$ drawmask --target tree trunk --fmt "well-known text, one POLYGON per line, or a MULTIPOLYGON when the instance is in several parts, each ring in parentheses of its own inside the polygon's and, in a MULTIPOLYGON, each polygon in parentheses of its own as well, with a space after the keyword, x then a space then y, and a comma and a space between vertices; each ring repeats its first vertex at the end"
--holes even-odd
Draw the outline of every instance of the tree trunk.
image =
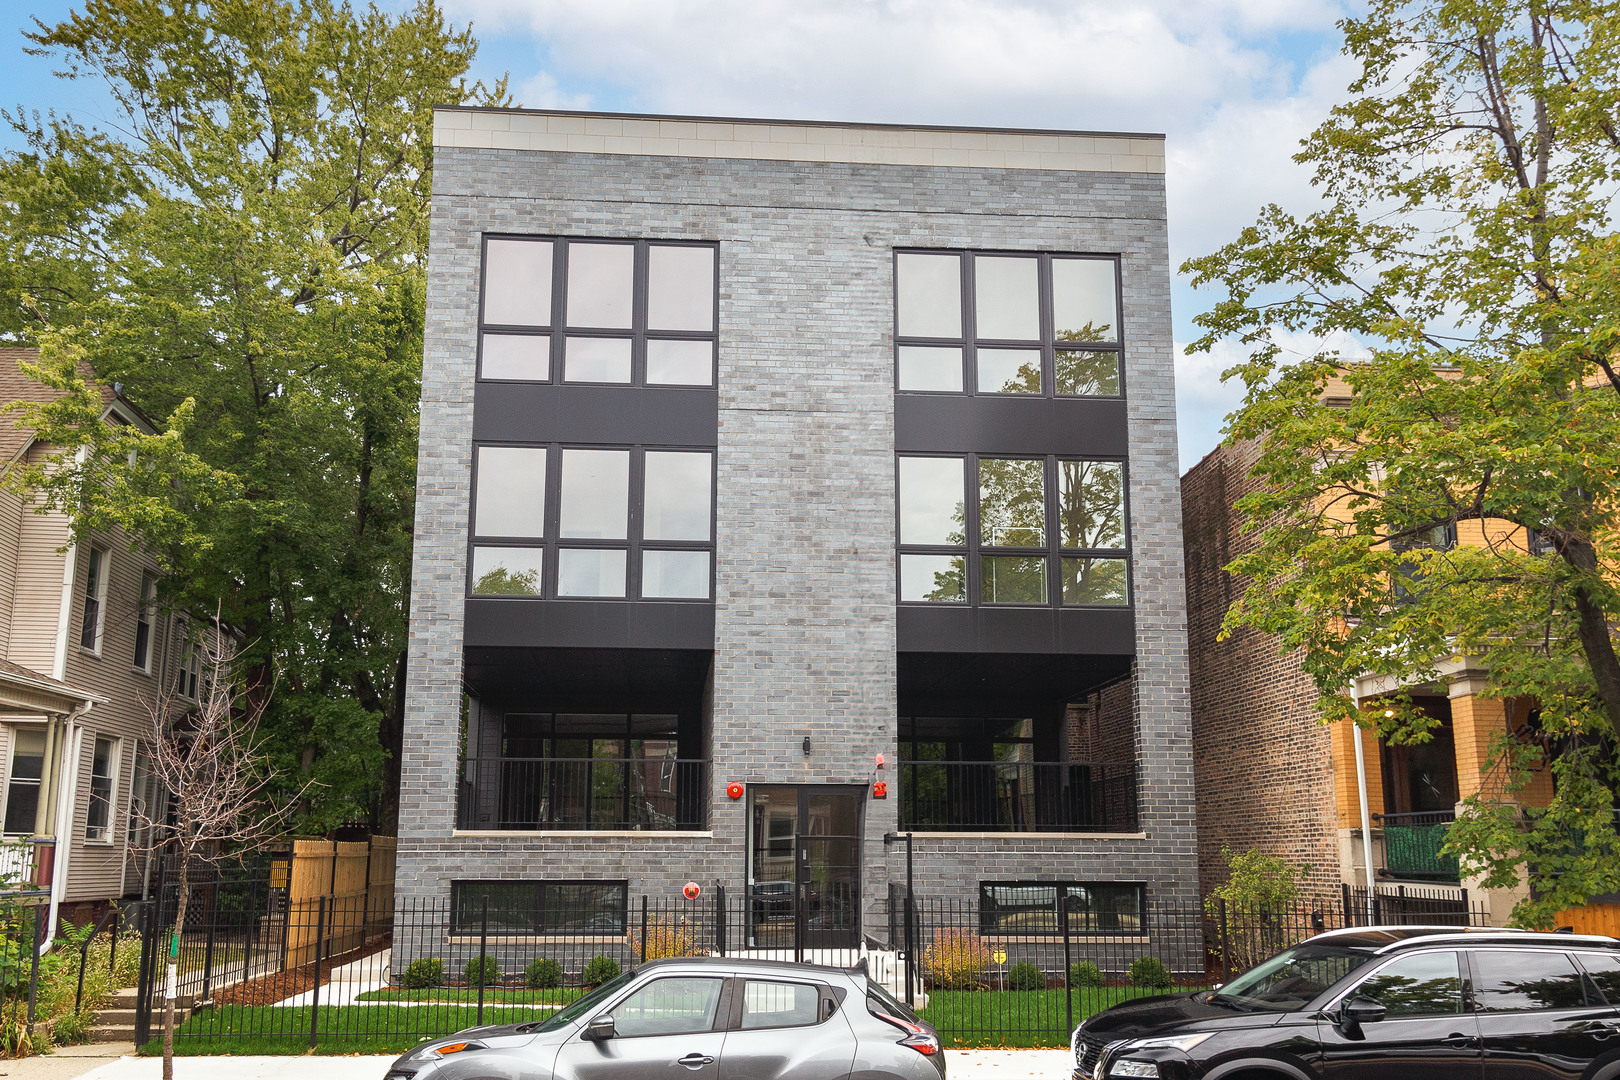
POLYGON ((165 987, 165 1006, 163 1043, 162 1080, 173 1080, 173 1062, 178 953, 189 899, 189 860, 182 855, 178 881, 176 913, 168 960, 168 969, 165 987))
MULTIPOLYGON (((1612 725, 1620 730, 1620 659, 1616 655, 1608 624, 1608 613, 1600 606, 1586 582, 1577 578, 1571 590, 1578 618, 1579 637, 1599 696, 1612 725)), ((1565 557, 1571 565, 1584 574, 1596 574, 1598 570, 1596 549, 1584 539, 1572 538, 1566 542, 1565 557)))

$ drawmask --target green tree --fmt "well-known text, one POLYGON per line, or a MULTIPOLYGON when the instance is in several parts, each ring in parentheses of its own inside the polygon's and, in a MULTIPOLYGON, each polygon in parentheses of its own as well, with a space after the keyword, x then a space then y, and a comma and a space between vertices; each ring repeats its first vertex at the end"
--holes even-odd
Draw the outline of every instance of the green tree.
POLYGON ((164 601, 177 608, 221 613, 249 642, 243 665, 251 692, 269 699, 261 725, 277 774, 298 787, 313 779, 304 827, 319 829, 358 816, 391 826, 403 700, 433 103, 503 100, 504 83, 487 92, 464 78, 476 47, 469 30, 450 27, 432 0, 396 15, 335 0, 86 0, 81 13, 31 32, 32 50, 60 61, 64 78, 91 77, 108 86, 119 115, 102 131, 68 117, 6 116, 27 147, 0 160, 0 334, 41 347, 41 377, 73 393, 24 417, 65 450, 59 466, 16 474, 74 516, 77 533, 123 525, 162 560, 164 601), (95 422, 99 404, 73 370, 81 359, 158 421, 155 437, 95 422))
POLYGON ((1381 703, 1375 717, 1360 714, 1346 689, 1358 674, 1382 675, 1405 687, 1433 680, 1453 657, 1487 673, 1492 694, 1535 699, 1540 715, 1494 747, 1486 791, 1469 800, 1447 844, 1489 886, 1507 886, 1526 871, 1537 895, 1515 917, 1542 925, 1559 909, 1620 887, 1620 855, 1614 828, 1620 676, 1612 634, 1619 607, 1615 511, 1620 505, 1620 376, 1616 370, 1620 253, 1609 207, 1620 164, 1620 21, 1614 4, 1557 0, 1371 0, 1363 15, 1342 21, 1346 52, 1361 65, 1347 101, 1305 140, 1295 160, 1311 169, 1323 208, 1300 218, 1271 205, 1227 247, 1185 265, 1197 285, 1223 289, 1195 349, 1232 337, 1250 348, 1250 359, 1233 369, 1247 393, 1227 432, 1234 439, 1261 439, 1257 473, 1265 489, 1241 501, 1256 545, 1230 565, 1248 584, 1224 625, 1277 634, 1284 649, 1301 649, 1328 720, 1376 723, 1391 743, 1425 741, 1435 725, 1406 698, 1381 703), (1372 355, 1350 362, 1325 347, 1297 362, 1285 360, 1274 331, 1366 342, 1372 355), (1518 809, 1511 797, 1546 754, 1557 788, 1550 807, 1518 809), (1461 525, 1482 541, 1435 547, 1426 538, 1461 525), (1348 405, 1324 401, 1325 387, 1341 373, 1352 389, 1348 405))

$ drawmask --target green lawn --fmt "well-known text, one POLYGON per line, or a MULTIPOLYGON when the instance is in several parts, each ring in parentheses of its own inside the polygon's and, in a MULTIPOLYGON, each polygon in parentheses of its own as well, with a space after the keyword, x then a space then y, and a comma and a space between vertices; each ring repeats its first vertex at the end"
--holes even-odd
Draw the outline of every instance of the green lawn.
MULTIPOLYGON (((321 1006, 319 1011, 316 1054, 343 1054, 404 1052, 424 1039, 449 1034, 478 1023, 476 1005, 417 1004, 321 1006)), ((307 1007, 225 1005, 199 1012, 176 1029, 175 1051, 177 1055, 301 1054, 310 1052, 311 1008, 307 1007)), ((484 1023, 515 1023, 548 1018, 554 1009, 485 1004, 484 1023)), ((142 1055, 161 1054, 161 1039, 154 1039, 140 1048, 142 1055)))
MULTIPOLYGON (((357 1001, 477 1003, 478 990, 459 987, 445 987, 422 989, 411 989, 392 987, 362 993, 356 996, 357 1001)), ((527 989, 493 987, 484 989, 485 1003, 512 1004, 543 1004, 558 1006, 571 1002, 583 994, 583 989, 574 988, 527 989)))
MULTIPOLYGON (((928 1007, 919 1014, 939 1031, 945 1046, 952 1048, 983 1047, 1067 1047, 1070 1031, 1064 989, 1032 991, 930 991, 928 1007)), ((1077 1025, 1085 1018, 1121 1002, 1165 992, 1133 987, 1105 987, 1101 988, 1076 988, 1073 992, 1073 1022, 1077 1025)), ((1202 988, 1177 986, 1172 992, 1185 993, 1202 988)))

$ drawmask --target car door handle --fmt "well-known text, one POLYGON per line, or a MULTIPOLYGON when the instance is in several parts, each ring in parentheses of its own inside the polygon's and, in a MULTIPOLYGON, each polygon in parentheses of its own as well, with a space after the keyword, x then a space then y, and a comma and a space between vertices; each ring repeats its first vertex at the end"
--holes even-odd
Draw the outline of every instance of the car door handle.
POLYGON ((1477 1037, 1458 1033, 1452 1033, 1442 1040, 1443 1044, 1449 1047, 1462 1048, 1466 1049, 1475 1046, 1479 1041, 1477 1037))
POLYGON ((1573 1033, 1589 1034, 1600 1040, 1620 1036, 1620 1021, 1610 1020, 1587 1020, 1572 1025, 1569 1029, 1573 1033))
POLYGON ((677 1063, 691 1070, 697 1070, 713 1063, 714 1057, 694 1052, 686 1055, 679 1059, 677 1063))

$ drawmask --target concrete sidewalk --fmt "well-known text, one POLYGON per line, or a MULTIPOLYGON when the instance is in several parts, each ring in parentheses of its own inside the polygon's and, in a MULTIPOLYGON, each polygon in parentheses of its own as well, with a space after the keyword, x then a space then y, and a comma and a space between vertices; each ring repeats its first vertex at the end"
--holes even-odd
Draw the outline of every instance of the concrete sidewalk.
MULTIPOLYGON (((201 1056, 175 1058, 175 1080, 380 1080, 396 1055, 348 1056, 305 1055, 301 1056, 201 1056)), ((12 1080, 159 1080, 162 1059, 127 1056, 134 1048, 127 1043, 63 1048, 49 1056, 0 1062, 0 1078, 12 1080)), ((948 1050, 948 1075, 951 1080, 1067 1080, 1073 1065, 1066 1050, 948 1050)))

